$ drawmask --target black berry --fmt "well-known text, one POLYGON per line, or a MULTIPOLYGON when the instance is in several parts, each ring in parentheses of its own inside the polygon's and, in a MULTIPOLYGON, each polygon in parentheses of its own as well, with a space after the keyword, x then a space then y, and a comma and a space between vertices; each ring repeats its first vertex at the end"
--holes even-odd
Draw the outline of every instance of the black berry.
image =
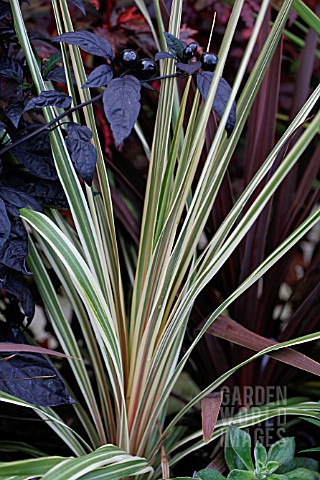
POLYGON ((193 42, 192 42, 184 48, 183 53, 183 60, 187 61, 192 59, 195 55, 197 51, 198 45, 197 43, 193 42))
POLYGON ((136 64, 135 69, 136 72, 138 77, 143 80, 149 79, 156 75, 157 71, 157 67, 156 63, 152 60, 147 58, 143 58, 145 59, 142 59, 136 64))
POLYGON ((130 49, 126 49, 121 52, 119 56, 119 60, 121 64, 124 68, 131 68, 135 66, 139 59, 138 53, 134 50, 130 49))
POLYGON ((206 71, 210 71, 213 72, 218 61, 218 57, 213 53, 209 52, 204 52, 200 57, 200 61, 202 65, 202 69, 206 71))

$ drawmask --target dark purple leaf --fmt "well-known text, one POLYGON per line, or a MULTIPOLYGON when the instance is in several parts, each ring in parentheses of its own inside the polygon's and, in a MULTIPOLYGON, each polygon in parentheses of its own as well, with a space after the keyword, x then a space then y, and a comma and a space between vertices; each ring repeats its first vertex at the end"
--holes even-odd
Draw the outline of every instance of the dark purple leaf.
POLYGON ((7 212, 9 216, 9 217, 14 218, 19 218, 19 209, 16 207, 12 205, 7 205, 6 208, 7 212))
POLYGON ((32 99, 28 102, 24 109, 24 112, 33 109, 39 109, 48 106, 56 106, 60 108, 66 108, 70 107, 73 98, 69 96, 62 92, 58 92, 54 90, 49 90, 47 91, 43 91, 39 96, 32 99))
POLYGON ((34 303, 33 298, 30 291, 26 286, 22 284, 19 279, 14 277, 8 272, 6 280, 5 285, 7 292, 14 296, 20 303, 25 315, 30 323, 34 316, 35 311, 35 307, 34 303))
POLYGON ((80 9, 80 11, 84 14, 82 15, 86 15, 86 13, 82 0, 67 0, 78 8, 80 9))
POLYGON ((37 211, 41 211, 41 206, 38 201, 33 198, 32 196, 27 194, 22 191, 20 191, 15 188, 7 187, 9 186, 0 185, 0 195, 7 207, 7 211, 9 210, 10 206, 13 207, 13 212, 17 209, 25 207, 29 207, 37 211))
POLYGON ((0 132, 1 136, 6 132, 7 128, 6 124, 0 121, 0 132))
MULTIPOLYGON (((2 181, 2 185, 16 192, 23 194, 23 198, 30 199, 34 202, 34 207, 38 206, 40 210, 40 204, 62 208, 66 208, 68 204, 67 200, 60 182, 56 181, 42 181, 28 174, 24 175, 20 172, 18 170, 15 176, 12 171, 10 176, 2 181)), ((20 215, 16 208, 17 215, 12 215, 7 204, 7 211, 11 216, 16 217, 20 215)))
POLYGON ((87 184, 91 186, 96 165, 97 157, 97 153, 95 147, 91 144, 92 132, 88 127, 73 124, 68 127, 68 136, 66 140, 66 144, 70 154, 76 170, 79 174, 86 182, 87 184))
POLYGON ((1 57, 0 60, 0 76, 1 76, 13 79, 19 83, 22 83, 23 79, 23 71, 20 65, 19 61, 15 60, 14 58, 8 57, 1 57))
MULTIPOLYGON (((67 83, 66 78, 65 71, 64 67, 54 67, 46 72, 43 79, 47 80, 54 81, 65 84, 67 83)), ((75 76, 73 71, 71 73, 72 79, 72 83, 76 85, 76 81, 75 76)))
POLYGON ((164 34, 166 41, 168 49, 175 57, 182 58, 184 49, 186 46, 186 44, 170 33, 164 32, 164 34))
POLYGON ((64 42, 72 45, 79 46, 83 50, 94 55, 110 58, 108 59, 113 60, 113 53, 111 44, 106 40, 98 36, 91 32, 87 31, 79 31, 77 32, 68 32, 58 36, 52 39, 53 42, 64 42))
POLYGON ((28 194, 33 196, 38 202, 44 205, 59 208, 68 208, 68 202, 63 189, 59 182, 36 182, 36 183, 29 185, 26 190, 28 194))
POLYGON ((19 220, 13 220, 11 223, 11 230, 9 236, 7 240, 3 246, 0 251, 0 263, 12 269, 23 273, 24 274, 28 274, 25 263, 28 252, 28 242, 27 233, 21 221, 19 220))
POLYGON ((6 208, 5 204, 1 198, 0 199, 0 249, 2 249, 4 244, 5 244, 9 236, 11 228, 11 224, 7 214, 6 208))
MULTIPOLYGON (((231 87, 225 79, 221 77, 219 81, 218 86, 215 97, 213 103, 213 109, 220 118, 222 117, 224 111, 230 95, 231 87)), ((211 84, 214 74, 213 72, 200 72, 197 76, 197 85, 203 98, 206 100, 211 84)), ((225 127, 229 137, 232 132, 236 121, 236 104, 234 101, 225 127)))
POLYGON ((198 71, 201 67, 201 62, 184 63, 178 62, 175 65, 178 69, 183 71, 187 73, 189 75, 191 75, 198 71))
MULTIPOLYGON (((0 390, 28 402, 38 406, 57 406, 57 405, 74 403, 74 401, 66 390, 61 377, 56 369, 44 355, 35 353, 28 353, 10 352, 10 356, 6 353, 1 353, 0 372, 0 390)), ((17 327, 13 327, 16 331, 10 335, 7 334, 8 328, 5 323, 6 331, 4 340, 16 343, 26 343, 23 335, 19 332, 17 327)))
POLYGON ((10 120, 16 128, 17 128, 24 109, 24 105, 23 102, 16 102, 11 104, 7 107, 5 111, 6 115, 10 120))
POLYGON ((82 87, 83 88, 106 86, 111 80, 113 76, 113 71, 110 66, 106 65, 101 65, 94 69, 88 77, 86 82, 85 83, 82 87))
POLYGON ((140 109, 140 101, 141 85, 138 79, 132 76, 128 75, 124 77, 111 80, 103 96, 103 104, 106 117, 111 126, 117 147, 119 147, 123 140, 128 137, 138 117, 140 109))
POLYGON ((23 146, 20 146, 13 149, 12 150, 13 153, 20 162, 27 168, 29 172, 38 177, 42 179, 49 180, 56 180, 58 177, 56 169, 54 163, 52 155, 45 152, 43 153, 23 148, 23 146))
POLYGON ((168 58, 174 59, 177 58, 173 55, 167 52, 160 51, 162 52, 157 52, 155 56, 155 59, 156 61, 168 58))
POLYGON ((5 17, 11 14, 10 3, 8 2, 1 1, 0 4, 0 20, 5 17))
POLYGON ((56 180, 58 176, 54 163, 54 161, 51 152, 36 150, 32 150, 32 145, 28 144, 27 148, 23 147, 23 144, 11 150, 15 156, 28 170, 32 174, 42 179, 49 180, 56 180))

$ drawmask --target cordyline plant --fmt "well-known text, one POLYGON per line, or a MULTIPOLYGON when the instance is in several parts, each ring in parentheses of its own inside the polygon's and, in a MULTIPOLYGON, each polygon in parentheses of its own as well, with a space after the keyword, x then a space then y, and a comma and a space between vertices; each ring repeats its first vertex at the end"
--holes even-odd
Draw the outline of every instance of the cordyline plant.
MULTIPOLYGON (((172 1, 168 32, 164 33, 159 5, 155 2, 161 41, 156 36, 145 5, 141 0, 136 3, 152 28, 159 51, 161 85, 152 145, 137 261, 131 270, 132 289, 129 293, 124 290, 108 175, 99 141, 92 103, 103 99, 104 109, 118 146, 136 128, 145 145, 143 131, 135 124, 140 110, 140 89, 148 86, 149 74, 155 75, 155 63, 149 59, 130 64, 132 51, 122 54, 122 73, 115 75, 113 53, 109 43, 88 31, 74 32, 66 0, 52 1, 58 36, 52 40, 60 43, 68 95, 55 91, 52 85, 57 73, 48 77, 49 68, 41 69, 29 39, 18 0, 10 0, 16 33, 24 53, 36 92, 32 99, 7 115, 17 128, 23 113, 41 108, 46 124, 21 138, 11 140, 9 128, 2 124, 6 144, 0 154, 21 161, 33 176, 26 193, 21 183, 9 179, 2 187, 5 242, 15 233, 18 212, 30 232, 27 265, 33 275, 55 333, 73 372, 75 385, 82 395, 73 406, 86 434, 85 439, 51 408, 57 401, 26 400, 23 393, 15 397, 4 391, 0 393, 0 401, 33 409, 40 417, 49 421, 49 425, 70 449, 73 457, 44 456, 34 448, 32 459, 0 463, 0 478, 42 478, 46 480, 141 478, 169 478, 169 467, 193 450, 223 435, 231 422, 243 428, 282 414, 318 417, 320 410, 319 404, 298 399, 268 405, 215 422, 221 397, 209 395, 236 371, 256 358, 269 353, 281 360, 287 360, 277 350, 319 339, 319 332, 268 347, 226 372, 195 397, 168 423, 165 419, 169 396, 194 348, 214 321, 227 310, 229 305, 253 284, 314 226, 320 217, 320 208, 315 209, 304 222, 274 250, 209 317, 188 350, 182 355, 182 344, 192 306, 199 294, 224 264, 252 226, 280 184, 318 133, 320 114, 312 115, 312 110, 320 96, 320 86, 314 90, 230 211, 201 254, 196 250, 199 240, 223 178, 267 69, 285 27, 294 0, 284 0, 261 52, 248 78, 245 72, 270 1, 262 1, 251 36, 232 87, 221 77, 244 1, 236 0, 217 57, 204 54, 200 62, 191 61, 197 46, 184 45, 179 39, 182 0, 172 1), (23 143, 45 133, 49 132, 51 154, 64 196, 49 183, 38 192, 34 157, 21 152, 23 143), (47 260, 53 268, 74 311, 82 333, 84 347, 80 350, 73 332, 63 313, 53 284, 46 269, 47 260), (196 433, 183 440, 178 422, 201 399, 203 403, 203 439, 196 433), (195 182, 212 107, 221 119, 198 181, 195 182), (105 59, 105 63, 86 76, 79 48, 105 59), (40 212, 41 204, 61 207, 65 201, 70 208, 75 228, 71 227, 58 210, 50 209, 40 212), (16 186, 20 196, 10 204, 7 196, 16 186), (100 94, 91 99, 90 88, 101 88, 100 94), (182 97, 178 96, 177 81, 184 85, 182 97), (190 86, 195 80, 199 88, 194 95, 190 86), (244 208, 258 188, 258 193, 249 207, 244 208), (94 375, 90 377, 86 367, 88 363, 94 375), (191 111, 185 114, 191 98, 191 111), (297 131, 302 132, 296 141, 294 136, 297 131)), ((35 347, 0 345, 3 352, 33 352, 46 353, 35 347)), ((17 269, 12 262, 3 263, 9 288, 12 270, 23 271, 23 257, 17 269)), ((319 364, 303 356, 305 369, 319 374, 319 364)), ((31 317, 30 301, 19 297, 19 289, 10 288, 12 295, 18 298, 31 317)), ((6 61, 6 68, 21 76, 17 63, 6 61)), ((16 344, 20 333, 13 331, 11 340, 16 344)), ((12 355, 7 353, 3 363, 12 361, 12 355)), ((51 371, 50 380, 59 374, 51 371)), ((295 2, 303 10, 303 2, 295 2)), ((64 402, 73 400, 65 395, 64 402)))

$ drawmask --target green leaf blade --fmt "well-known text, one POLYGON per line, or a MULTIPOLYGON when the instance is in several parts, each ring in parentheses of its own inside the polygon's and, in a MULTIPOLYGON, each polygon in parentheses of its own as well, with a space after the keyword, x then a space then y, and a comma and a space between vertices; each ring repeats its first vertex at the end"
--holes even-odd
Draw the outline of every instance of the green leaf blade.
POLYGON ((246 470, 253 471, 254 467, 251 455, 251 439, 250 435, 246 432, 237 427, 231 426, 228 431, 225 442, 225 458, 228 466, 230 470, 246 470))
POLYGON ((272 444, 268 452, 268 461, 277 461, 280 465, 284 464, 293 460, 295 451, 295 442, 294 437, 286 437, 272 444))

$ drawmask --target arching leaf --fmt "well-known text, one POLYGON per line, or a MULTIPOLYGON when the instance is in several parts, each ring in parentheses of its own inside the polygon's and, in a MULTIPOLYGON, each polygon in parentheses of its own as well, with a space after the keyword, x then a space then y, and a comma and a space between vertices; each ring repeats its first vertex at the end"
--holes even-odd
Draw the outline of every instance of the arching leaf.
POLYGON ((48 106, 56 106, 60 108, 66 108, 70 107, 72 99, 71 97, 62 92, 58 92, 54 90, 49 90, 47 91, 43 91, 39 96, 35 97, 28 102, 24 109, 24 112, 33 109, 39 109, 48 106))
POLYGON ((53 42, 64 42, 71 45, 79 46, 83 50, 94 55, 110 58, 108 59, 113 60, 113 53, 111 44, 106 40, 98 36, 91 32, 87 31, 78 31, 76 32, 67 32, 52 39, 53 42))
POLYGON ((86 13, 82 0, 67 0, 71 3, 77 7, 83 14, 84 15, 86 15, 86 13))

